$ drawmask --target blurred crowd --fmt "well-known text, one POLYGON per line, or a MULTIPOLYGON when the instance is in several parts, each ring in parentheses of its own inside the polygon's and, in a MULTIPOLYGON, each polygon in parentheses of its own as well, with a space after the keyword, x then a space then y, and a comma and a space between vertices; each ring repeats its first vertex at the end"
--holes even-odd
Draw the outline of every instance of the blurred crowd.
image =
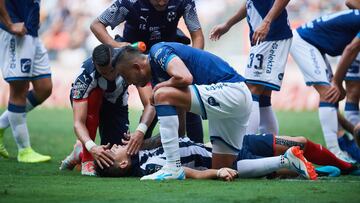
MULTIPOLYGON (((91 49, 99 43, 91 33, 89 27, 91 22, 104 10, 111 4, 113 0, 82 0, 80 1, 66 0, 50 1, 42 1, 42 9, 41 13, 42 21, 40 30, 42 39, 49 52, 49 55, 52 61, 62 60, 67 57, 59 57, 59 51, 70 51, 74 59, 78 55, 82 58, 91 53, 91 49)), ((288 11, 292 25, 298 25, 315 17, 344 8, 344 0, 294 0, 289 2, 288 11)), ((235 13, 242 1, 238 0, 196 0, 197 8, 199 17, 205 32, 210 30, 212 26, 217 23, 222 22, 231 15, 235 13)), ((111 33, 121 33, 121 26, 109 32, 111 33)))

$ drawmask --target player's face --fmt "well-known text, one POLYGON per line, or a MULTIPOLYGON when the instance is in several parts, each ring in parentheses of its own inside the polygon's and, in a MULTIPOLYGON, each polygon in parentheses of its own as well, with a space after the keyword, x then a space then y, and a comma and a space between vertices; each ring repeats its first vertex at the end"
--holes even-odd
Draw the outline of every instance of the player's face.
POLYGON ((118 75, 116 69, 112 67, 111 67, 110 63, 108 66, 103 67, 96 65, 95 65, 98 72, 105 78, 110 81, 114 81, 118 75))
POLYGON ((157 11, 162 11, 166 10, 169 0, 149 0, 150 2, 157 11))
POLYGON ((126 146, 118 145, 114 144, 111 148, 110 151, 113 152, 114 156, 115 163, 116 162, 121 162, 125 160, 127 160, 128 157, 127 152, 127 148, 126 146))

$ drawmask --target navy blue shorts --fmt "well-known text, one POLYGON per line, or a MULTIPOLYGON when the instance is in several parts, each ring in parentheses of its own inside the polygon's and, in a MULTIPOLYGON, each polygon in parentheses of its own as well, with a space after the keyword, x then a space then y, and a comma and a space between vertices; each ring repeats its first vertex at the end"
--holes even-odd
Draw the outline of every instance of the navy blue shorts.
POLYGON ((262 134, 260 135, 245 135, 243 141, 243 145, 238 155, 237 160, 250 159, 256 159, 266 157, 270 157, 274 156, 275 153, 274 144, 275 139, 273 134, 262 134))

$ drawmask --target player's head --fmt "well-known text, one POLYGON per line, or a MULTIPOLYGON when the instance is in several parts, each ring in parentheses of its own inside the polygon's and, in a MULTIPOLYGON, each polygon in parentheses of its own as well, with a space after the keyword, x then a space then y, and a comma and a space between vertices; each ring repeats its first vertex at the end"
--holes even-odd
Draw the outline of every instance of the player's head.
POLYGON ((114 67, 113 67, 111 62, 114 51, 114 50, 111 46, 104 44, 100 44, 102 45, 99 45, 93 50, 92 57, 93 62, 98 72, 105 78, 109 80, 114 80, 117 76, 117 74, 114 67))
POLYGON ((152 5, 157 11, 162 11, 166 10, 169 0, 149 0, 149 1, 152 5))
POLYGON ((131 159, 129 155, 127 154, 127 150, 126 146, 123 146, 114 144, 110 150, 108 151, 114 158, 114 163, 112 166, 101 169, 95 161, 95 166, 96 174, 101 177, 124 177, 129 176, 131 168, 131 159))
POLYGON ((125 80, 129 85, 134 84, 132 85, 143 87, 150 81, 151 77, 151 72, 148 60, 146 55, 142 54, 139 50, 130 46, 125 46, 123 50, 118 53, 114 60, 115 65, 114 66, 116 70, 125 80))

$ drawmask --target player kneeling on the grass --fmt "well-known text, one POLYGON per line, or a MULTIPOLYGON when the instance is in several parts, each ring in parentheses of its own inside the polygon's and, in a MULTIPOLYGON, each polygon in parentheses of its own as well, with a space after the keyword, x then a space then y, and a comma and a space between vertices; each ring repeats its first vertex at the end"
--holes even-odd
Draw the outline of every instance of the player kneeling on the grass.
MULTIPOLYGON (((245 155, 251 158, 250 153, 247 148, 243 148, 240 152, 231 168, 223 168, 216 170, 211 168, 212 149, 191 141, 187 138, 179 138, 179 151, 182 165, 184 168, 186 178, 203 179, 214 179, 219 178, 225 180, 232 180, 236 177, 247 178, 261 177, 273 173, 280 169, 288 169, 297 173, 307 179, 315 180, 317 176, 312 165, 303 157, 302 152, 298 147, 292 147, 288 149, 284 155, 263 158, 257 157, 259 159, 243 159, 245 155)), ((96 166, 97 174, 103 177, 123 177, 132 176, 139 177, 153 173, 161 169, 166 163, 164 149, 160 147, 150 150, 141 150, 137 156, 129 156, 126 152, 127 146, 114 146, 108 151, 114 155, 114 165, 108 168, 102 169, 96 166)))
POLYGON ((230 167, 234 161, 242 145, 242 141, 248 122, 252 104, 251 94, 244 82, 245 79, 234 70, 229 64, 218 57, 208 52, 177 43, 171 43, 163 42, 154 45, 150 50, 149 55, 145 55, 130 47, 125 47, 123 52, 119 56, 116 62, 116 68, 128 83, 138 86, 144 86, 147 82, 151 81, 153 86, 153 100, 160 124, 160 130, 161 140, 166 156, 166 165, 159 171, 154 174, 143 177, 143 179, 161 180, 166 179, 182 179, 185 177, 180 161, 178 139, 178 134, 174 133, 178 130, 179 126, 177 110, 184 111, 189 111, 200 115, 205 119, 209 119, 209 134, 214 146, 212 160, 212 168, 218 169, 224 167, 230 167))
MULTIPOLYGON (((82 141, 75 144, 74 150, 61 164, 60 169, 73 169, 77 160, 78 155, 82 150, 82 175, 95 175, 93 160, 97 162, 100 167, 113 165, 112 156, 107 153, 106 149, 110 148, 112 144, 123 144, 122 141, 125 137, 124 136, 128 131, 129 120, 128 119, 128 94, 127 90, 128 86, 123 79, 112 66, 111 60, 117 53, 121 52, 121 49, 114 49, 106 45, 99 45, 94 49, 92 58, 87 59, 83 64, 79 75, 74 82, 71 92, 71 97, 73 105, 74 119, 74 129, 78 139, 82 141), (102 144, 98 147, 94 142, 98 125, 102 144), (81 148, 81 142, 86 147, 81 148)), ((137 153, 143 141, 147 126, 149 126, 155 115, 155 109, 150 105, 151 87, 145 87, 143 88, 138 88, 139 93, 143 101, 144 107, 144 111, 140 123, 139 128, 130 136, 128 153, 131 154, 137 153)))

